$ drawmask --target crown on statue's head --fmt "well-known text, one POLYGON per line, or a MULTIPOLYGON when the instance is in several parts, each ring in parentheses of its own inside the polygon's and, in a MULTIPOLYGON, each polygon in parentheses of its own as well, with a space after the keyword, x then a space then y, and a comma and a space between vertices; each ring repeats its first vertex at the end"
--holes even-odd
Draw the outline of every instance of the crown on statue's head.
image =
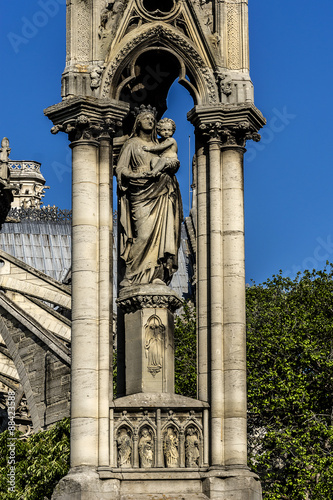
POLYGON ((155 107, 153 107, 150 105, 145 106, 144 104, 141 104, 140 107, 135 107, 133 112, 135 116, 137 116, 144 113, 151 113, 156 119, 157 113, 157 111, 155 107))

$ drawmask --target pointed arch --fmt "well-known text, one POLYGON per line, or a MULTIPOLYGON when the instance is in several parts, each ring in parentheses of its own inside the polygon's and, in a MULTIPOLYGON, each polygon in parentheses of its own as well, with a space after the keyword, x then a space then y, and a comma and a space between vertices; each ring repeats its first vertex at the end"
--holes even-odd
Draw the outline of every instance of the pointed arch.
POLYGON ((195 45, 188 39, 170 26, 157 23, 150 23, 144 30, 141 26, 140 33, 134 38, 125 37, 110 53, 102 79, 101 92, 101 98, 119 98, 121 88, 135 78, 135 63, 143 53, 163 51, 173 56, 179 67, 178 81, 191 93, 195 104, 213 104, 219 101, 218 91, 213 72, 208 62, 199 52, 195 45), (125 68, 128 72, 127 80, 124 76, 125 68))

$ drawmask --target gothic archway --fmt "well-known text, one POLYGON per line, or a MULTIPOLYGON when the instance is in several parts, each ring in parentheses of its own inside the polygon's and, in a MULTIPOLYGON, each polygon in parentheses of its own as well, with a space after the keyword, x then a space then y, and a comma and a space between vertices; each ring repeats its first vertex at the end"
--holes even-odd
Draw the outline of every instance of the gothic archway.
POLYGON ((180 83, 190 92, 195 104, 212 104, 218 102, 218 91, 212 70, 208 67, 206 62, 189 39, 184 37, 170 27, 166 27, 153 23, 148 29, 142 30, 136 38, 119 44, 116 54, 111 54, 104 73, 101 92, 103 97, 109 97, 130 102, 133 107, 138 104, 152 104, 152 98, 156 103, 160 117, 166 109, 166 96, 172 82, 178 77, 180 83), (156 97, 152 96, 152 92, 159 97, 159 102, 156 102, 156 97), (141 97, 144 90, 145 96, 141 97))

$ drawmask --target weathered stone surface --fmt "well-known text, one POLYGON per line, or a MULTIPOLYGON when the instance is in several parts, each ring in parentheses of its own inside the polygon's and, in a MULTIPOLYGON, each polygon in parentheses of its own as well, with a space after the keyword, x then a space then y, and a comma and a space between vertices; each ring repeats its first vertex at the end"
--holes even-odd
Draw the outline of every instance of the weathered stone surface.
POLYGON ((111 406, 115 408, 123 409, 130 408, 134 409, 155 408, 171 409, 178 408, 196 409, 197 408, 208 408, 209 404, 208 403, 177 394, 164 393, 160 394, 152 393, 138 393, 135 394, 115 399, 111 406))
MULTIPOLYGON (((120 257, 124 262, 125 267, 124 273, 120 278, 120 288, 131 287, 138 284, 163 283, 169 284, 173 274, 178 269, 178 253, 180 242, 180 232, 182 217, 182 208, 181 197, 178 183, 174 175, 180 166, 176 153, 166 152, 170 157, 157 160, 154 151, 161 148, 156 139, 156 130, 155 109, 141 105, 138 112, 131 136, 124 144, 117 163, 116 170, 120 199, 119 233, 120 237, 120 257), (176 159, 170 155, 176 154, 176 159)), ((177 146, 174 141, 170 147, 177 150, 177 146)))
POLYGON ((250 475, 247 477, 239 473, 239 471, 235 470, 232 477, 211 477, 205 480, 203 484, 203 492, 212 500, 262 500, 262 490, 258 476, 250 475))
POLYGON ((90 464, 92 469, 86 477, 81 470, 73 480, 74 470, 62 481, 57 498, 68 498, 66 491, 72 491, 72 498, 103 498, 110 487, 109 497, 125 500, 144 498, 196 498, 260 500, 260 492, 253 475, 246 470, 246 390, 244 272, 243 156, 247 140, 259 140, 258 130, 266 122, 254 105, 248 65, 248 31, 247 0, 160 2, 158 8, 145 0, 132 0, 107 3, 73 0, 68 6, 68 40, 67 63, 63 78, 63 102, 45 111, 54 123, 53 133, 63 130, 69 135, 73 152, 73 291, 72 460, 72 466, 90 464), (172 313, 178 306, 175 296, 163 290, 175 270, 179 242, 180 196, 174 173, 177 169, 176 144, 169 140, 170 165, 155 157, 157 152, 164 154, 155 141, 155 106, 160 117, 165 112, 168 89, 176 78, 193 95, 194 107, 187 117, 195 125, 196 149, 194 192, 196 216, 193 228, 197 242, 197 273, 199 396, 206 404, 163 397, 157 402, 154 395, 173 393, 172 313), (118 373, 123 379, 117 388, 128 396, 111 404, 111 388, 108 376, 109 332, 103 296, 109 298, 106 282, 111 274, 99 250, 106 247, 109 210, 104 200, 111 201, 101 187, 100 174, 111 173, 111 165, 105 159, 100 141, 108 142, 112 151, 120 198, 119 246, 122 263, 118 270, 121 291, 119 297, 118 373), (121 126, 116 149, 112 145, 117 118, 125 115, 125 101, 133 110, 139 102, 142 106, 136 120, 127 115, 121 126), (101 481, 96 481, 94 468, 100 465, 101 481), (173 408, 166 411, 161 407, 162 401, 173 408), (209 464, 216 466, 217 471, 209 471, 209 464), (227 465, 235 468, 231 471, 223 471, 227 465), (107 411, 111 408, 108 431, 107 411))

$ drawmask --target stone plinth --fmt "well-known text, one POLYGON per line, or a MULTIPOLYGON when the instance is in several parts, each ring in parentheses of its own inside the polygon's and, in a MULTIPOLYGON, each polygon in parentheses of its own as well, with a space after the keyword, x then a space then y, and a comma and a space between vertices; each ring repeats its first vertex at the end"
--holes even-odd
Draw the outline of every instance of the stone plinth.
POLYGON ((118 304, 124 314, 126 381, 126 395, 141 393, 174 393, 174 311, 181 306, 181 301, 173 290, 164 285, 149 284, 123 289, 119 295, 118 304))

